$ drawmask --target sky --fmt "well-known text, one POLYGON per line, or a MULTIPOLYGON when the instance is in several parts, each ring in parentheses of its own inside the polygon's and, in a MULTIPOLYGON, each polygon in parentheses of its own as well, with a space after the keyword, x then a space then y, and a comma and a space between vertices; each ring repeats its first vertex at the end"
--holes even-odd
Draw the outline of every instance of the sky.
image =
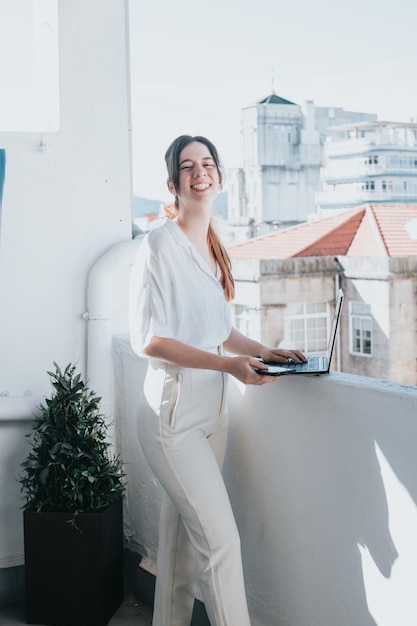
MULTIPOLYGON (((417 120, 417 38, 415 34, 417 7, 416 0, 385 0, 378 4, 371 0, 216 0, 204 3, 188 0, 128 0, 129 26, 132 126, 133 194, 163 202, 172 199, 166 188, 165 151, 172 140, 180 134, 205 135, 216 144, 226 170, 240 166, 242 149, 240 131, 242 109, 275 92, 280 96, 302 106, 309 99, 319 106, 342 107, 347 110, 375 113, 382 119, 397 121, 417 120)), ((0 121, 3 129, 28 131, 41 127, 51 131, 59 129, 58 68, 58 31, 46 26, 57 23, 57 0, 0 0, 0 59, 13 59, 13 63, 0 63, 0 86, 7 85, 0 96, 0 121), (33 36, 39 43, 34 64, 36 77, 30 94, 22 93, 22 85, 31 86, 30 68, 33 51, 33 36), (33 5, 37 11, 22 11, 22 1, 26 8, 33 5)))
POLYGON ((280 96, 301 105, 311 99, 317 106, 342 107, 347 110, 377 113, 380 120, 417 121, 417 39, 414 32, 417 21, 417 3, 413 0, 386 0, 378 4, 371 0, 292 0, 211 0, 205 3, 188 0, 129 0, 131 93, 132 117, 133 190, 135 195, 168 202, 171 196, 166 189, 165 150, 175 137, 182 134, 205 135, 216 144, 226 170, 241 165, 241 143, 240 134, 241 110, 275 91, 280 96))

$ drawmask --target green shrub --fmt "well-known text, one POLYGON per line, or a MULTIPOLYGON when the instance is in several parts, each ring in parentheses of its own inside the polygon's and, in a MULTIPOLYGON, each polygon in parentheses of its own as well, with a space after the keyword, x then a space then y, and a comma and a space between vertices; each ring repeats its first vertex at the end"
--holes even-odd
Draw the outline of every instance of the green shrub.
POLYGON ((51 379, 54 390, 50 398, 40 408, 40 415, 33 419, 33 431, 29 436, 32 446, 31 451, 22 465, 24 471, 20 479, 23 493, 27 501, 23 508, 39 511, 62 511, 74 513, 74 517, 80 512, 99 511, 107 507, 123 495, 125 489, 122 462, 119 456, 112 456, 109 449, 111 445, 106 438, 106 424, 99 408, 100 399, 81 381, 81 375, 76 373, 76 366, 69 363, 63 372, 54 361, 55 372, 47 372, 51 379))

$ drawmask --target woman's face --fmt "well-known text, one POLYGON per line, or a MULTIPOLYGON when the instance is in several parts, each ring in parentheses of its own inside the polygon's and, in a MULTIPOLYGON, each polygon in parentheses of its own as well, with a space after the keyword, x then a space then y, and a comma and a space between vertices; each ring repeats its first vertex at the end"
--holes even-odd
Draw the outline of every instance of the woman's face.
POLYGON ((176 190, 171 182, 168 182, 168 187, 173 195, 179 195, 182 200, 189 199, 194 201, 213 200, 217 195, 221 187, 221 178, 215 162, 208 148, 205 144, 198 142, 192 142, 181 151, 179 159, 179 191, 176 190))

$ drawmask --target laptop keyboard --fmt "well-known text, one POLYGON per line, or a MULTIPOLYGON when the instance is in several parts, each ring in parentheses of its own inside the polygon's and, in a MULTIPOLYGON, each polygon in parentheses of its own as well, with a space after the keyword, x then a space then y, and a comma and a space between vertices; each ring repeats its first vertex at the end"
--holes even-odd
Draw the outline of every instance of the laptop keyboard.
POLYGON ((283 364, 282 366, 290 369, 294 369, 297 371, 301 370, 302 371, 317 371, 326 370, 325 358, 321 356, 314 356, 312 357, 308 357, 308 361, 306 363, 294 364, 295 363, 283 364))

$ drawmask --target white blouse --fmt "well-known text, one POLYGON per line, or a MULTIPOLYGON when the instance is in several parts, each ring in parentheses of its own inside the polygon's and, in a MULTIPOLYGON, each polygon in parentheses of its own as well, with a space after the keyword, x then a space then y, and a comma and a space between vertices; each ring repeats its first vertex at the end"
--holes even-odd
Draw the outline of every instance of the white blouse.
POLYGON ((220 345, 229 337, 231 330, 231 319, 230 306, 226 300, 222 286, 204 260, 177 224, 167 218, 162 225, 149 232, 141 243, 133 264, 130 282, 129 311, 130 340, 134 352, 140 355, 152 336, 176 339, 191 346, 202 349, 212 349, 220 345))

